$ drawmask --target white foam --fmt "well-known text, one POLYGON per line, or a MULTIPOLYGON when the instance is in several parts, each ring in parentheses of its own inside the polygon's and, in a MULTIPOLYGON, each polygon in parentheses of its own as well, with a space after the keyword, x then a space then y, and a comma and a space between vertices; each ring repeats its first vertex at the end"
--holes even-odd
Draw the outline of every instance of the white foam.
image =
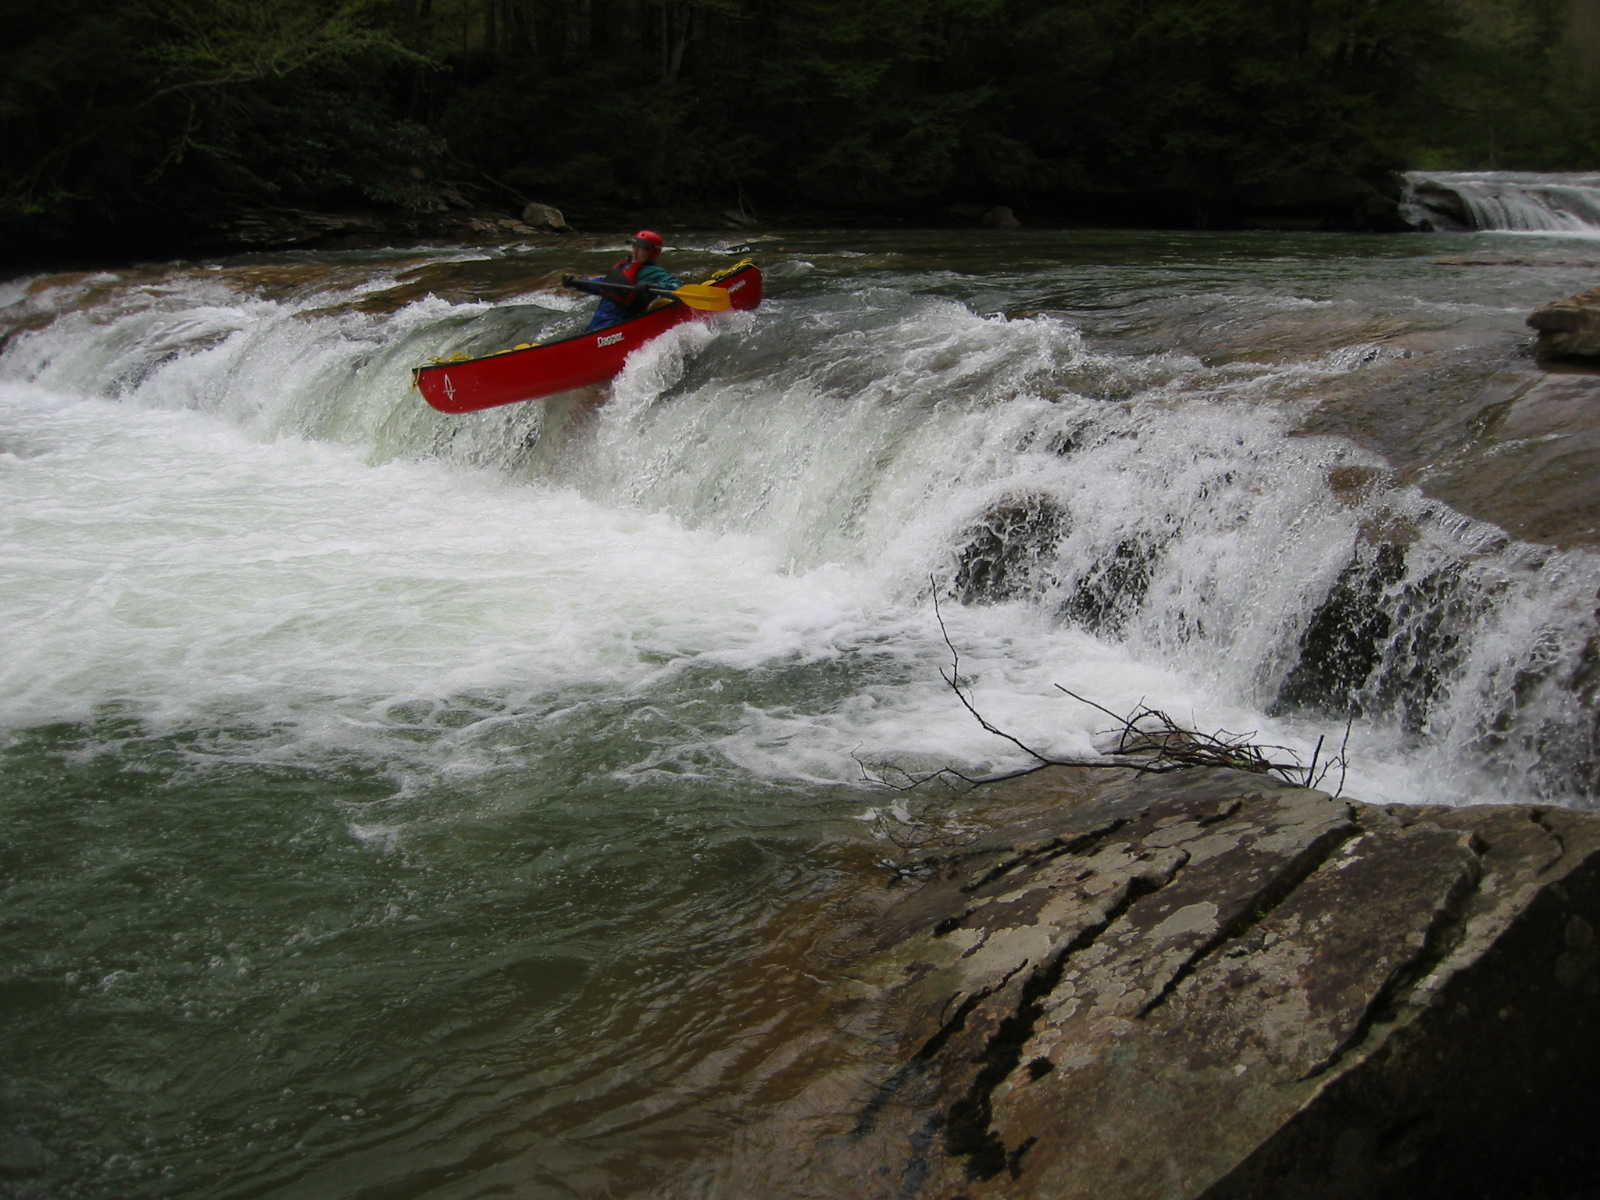
MULTIPOLYGON (((1327 730, 1265 719, 1309 613, 1343 567, 1366 511, 1328 492, 1326 471, 1361 456, 1327 439, 1289 438, 1269 386, 1282 372, 1360 369, 1360 360, 1211 367, 1180 354, 1119 357, 1088 349, 1067 319, 986 319, 950 301, 869 288, 847 306, 778 309, 683 326, 635 354, 598 413, 525 404, 454 419, 432 412, 406 386, 423 347, 554 318, 538 308, 457 306, 429 298, 387 318, 230 296, 220 281, 204 278, 131 294, 111 318, 67 313, 7 348, 0 392, 0 613, 17 647, 0 666, 0 725, 11 728, 117 710, 161 728, 206 727, 193 752, 274 761, 352 753, 387 763, 402 788, 500 770, 530 754, 530 722, 605 721, 593 705, 640 706, 629 727, 645 747, 611 768, 625 774, 743 771, 764 778, 856 783, 862 762, 1015 766, 1026 752, 982 728, 940 677, 956 652, 982 715, 1026 745, 1062 758, 1095 753, 1107 717, 1062 695, 1058 684, 1122 714, 1148 703, 1180 718, 1308 750, 1327 730), (962 546, 995 506, 1042 495, 1069 515, 1028 603, 949 608, 941 630, 928 587, 951 588, 962 546), (1133 541, 1150 549, 1148 592, 1116 632, 1093 637, 1058 618, 1093 566, 1133 541), (1084 395, 1110 379, 1119 402, 1084 395)), ((1424 752, 1382 725, 1356 731, 1383 765, 1365 781, 1394 799, 1478 794, 1470 747, 1491 706, 1482 691, 1523 661, 1486 638, 1467 668, 1478 673, 1438 710, 1439 741, 1424 752)), ((1418 561, 1469 555, 1476 570, 1500 569, 1470 524, 1441 522, 1414 492, 1390 491, 1380 502, 1424 531, 1418 561)), ((1587 558, 1558 587, 1506 605, 1506 638, 1544 636, 1552 610, 1593 591, 1587 558)))

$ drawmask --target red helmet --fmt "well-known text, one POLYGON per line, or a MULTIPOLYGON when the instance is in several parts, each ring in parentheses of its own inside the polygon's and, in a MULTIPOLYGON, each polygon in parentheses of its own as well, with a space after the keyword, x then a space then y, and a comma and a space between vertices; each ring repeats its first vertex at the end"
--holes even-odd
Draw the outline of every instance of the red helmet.
POLYGON ((628 239, 631 244, 642 244, 658 250, 662 249, 664 244, 662 236, 653 230, 642 229, 628 239))

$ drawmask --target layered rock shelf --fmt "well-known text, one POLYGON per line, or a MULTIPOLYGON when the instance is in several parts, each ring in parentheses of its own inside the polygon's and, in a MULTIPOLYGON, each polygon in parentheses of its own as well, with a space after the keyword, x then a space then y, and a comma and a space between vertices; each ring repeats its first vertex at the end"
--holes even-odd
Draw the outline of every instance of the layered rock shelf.
POLYGON ((1025 781, 1033 800, 1058 801, 978 845, 927 862, 931 874, 881 916, 872 942, 838 987, 837 1030, 888 1050, 873 1078, 822 1081, 794 1100, 796 1175, 854 1197, 1091 1200, 1576 1196, 1596 1163, 1584 1128, 1600 1051, 1600 817, 1570 810, 1524 807, 1380 808, 1217 768, 1084 786, 1082 771, 1055 768, 1025 781))

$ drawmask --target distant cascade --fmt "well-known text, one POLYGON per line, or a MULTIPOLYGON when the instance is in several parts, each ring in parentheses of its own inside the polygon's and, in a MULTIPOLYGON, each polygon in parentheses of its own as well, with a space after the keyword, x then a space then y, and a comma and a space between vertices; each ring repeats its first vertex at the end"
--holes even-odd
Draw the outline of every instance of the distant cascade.
POLYGON ((1574 233, 1600 233, 1600 174, 1577 173, 1461 172, 1406 172, 1407 187, 1402 203, 1402 216, 1415 228, 1435 231, 1496 231, 1574 233))

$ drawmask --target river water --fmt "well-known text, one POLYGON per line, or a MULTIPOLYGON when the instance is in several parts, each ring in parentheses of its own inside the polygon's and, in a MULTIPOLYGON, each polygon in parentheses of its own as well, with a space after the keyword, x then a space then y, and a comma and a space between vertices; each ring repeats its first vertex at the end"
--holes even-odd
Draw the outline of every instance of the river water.
POLYGON ((1507 433, 1505 396, 1535 377, 1526 313, 1592 284, 1600 247, 1589 235, 790 232, 730 248, 719 235, 677 234, 670 265, 690 279, 751 255, 768 277, 763 308, 681 327, 637 354, 611 389, 455 418, 431 412, 409 388, 409 367, 440 353, 487 350, 566 331, 590 303, 553 287, 563 271, 598 268, 612 248, 599 238, 494 248, 278 255, 15 280, 0 286, 7 340, 0 355, 0 769, 6 782, 0 858, 0 1194, 21 1197, 571 1197, 747 1194, 716 1167, 767 1108, 855 1052, 820 1045, 806 1018, 847 968, 808 954, 858 888, 879 888, 920 839, 982 825, 982 808, 950 791, 877 786, 947 766, 981 776, 1026 764, 1018 741, 1054 758, 1100 754, 1110 721, 1063 687, 1121 714, 1147 704, 1203 731, 1244 732, 1303 756, 1347 738, 1346 793, 1378 802, 1593 804, 1596 533, 1583 432, 1507 433), (986 732, 942 678, 956 664, 976 709, 1016 741, 986 732))

